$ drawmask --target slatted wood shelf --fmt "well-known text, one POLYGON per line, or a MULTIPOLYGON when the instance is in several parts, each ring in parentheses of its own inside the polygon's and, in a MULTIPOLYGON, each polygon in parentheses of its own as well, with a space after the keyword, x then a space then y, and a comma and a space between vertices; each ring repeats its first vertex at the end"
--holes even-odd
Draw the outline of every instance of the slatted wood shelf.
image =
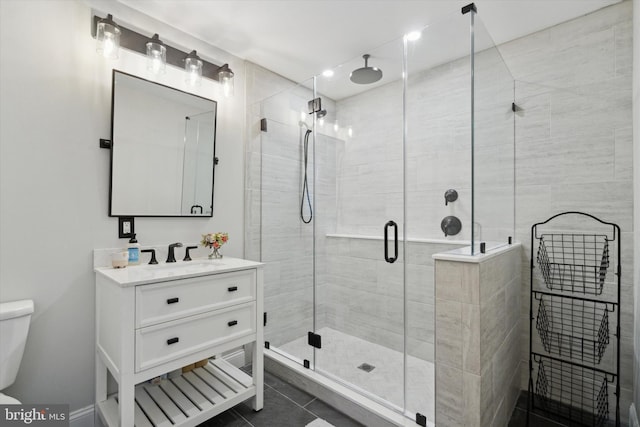
MULTIPOLYGON (((193 370, 173 379, 164 379, 158 384, 141 383, 135 387, 135 427, 165 427, 178 426, 189 427, 198 425, 213 416, 226 410, 255 395, 256 389, 252 377, 222 359, 211 359, 207 365, 193 370)), ((114 394, 104 401, 98 404, 99 411, 104 423, 110 427, 119 427, 118 395, 114 394)))

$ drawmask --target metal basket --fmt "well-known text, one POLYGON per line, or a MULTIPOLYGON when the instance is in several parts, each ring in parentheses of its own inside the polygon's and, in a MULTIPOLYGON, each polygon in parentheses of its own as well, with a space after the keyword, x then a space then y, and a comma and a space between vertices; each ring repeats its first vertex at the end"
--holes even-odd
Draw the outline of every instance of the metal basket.
POLYGON ((615 305, 604 302, 591 301, 535 292, 535 297, 538 302, 538 308, 536 322, 536 328, 545 350, 550 354, 569 358, 576 361, 599 364, 610 340, 609 313, 615 311, 615 305))
POLYGON ((546 286, 552 290, 578 292, 586 294, 601 295, 609 264, 609 241, 606 235, 572 234, 542 234, 539 239, 537 259, 546 286))
POLYGON ((534 407, 569 420, 572 425, 576 424, 597 427, 606 425, 609 418, 609 404, 608 385, 615 379, 612 375, 599 370, 536 354, 534 358, 537 364, 537 374, 533 401, 534 407))

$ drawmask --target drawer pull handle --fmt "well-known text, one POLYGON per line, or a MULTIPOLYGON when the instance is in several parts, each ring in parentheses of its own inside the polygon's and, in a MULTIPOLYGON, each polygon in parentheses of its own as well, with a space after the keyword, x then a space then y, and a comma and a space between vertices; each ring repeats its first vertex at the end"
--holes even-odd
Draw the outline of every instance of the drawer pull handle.
POLYGON ((237 320, 233 320, 233 321, 228 322, 228 326, 230 327, 235 325, 239 322, 237 320))
POLYGON ((173 298, 167 299, 167 304, 172 304, 177 303, 179 302, 179 298, 175 297, 177 298, 173 298))
POLYGON ((175 344, 175 343, 179 342, 179 338, 177 337, 172 338, 167 340, 167 345, 175 344))
POLYGON ((238 287, 236 286, 231 286, 233 287, 229 287, 228 290, 229 292, 233 292, 238 290, 238 287))

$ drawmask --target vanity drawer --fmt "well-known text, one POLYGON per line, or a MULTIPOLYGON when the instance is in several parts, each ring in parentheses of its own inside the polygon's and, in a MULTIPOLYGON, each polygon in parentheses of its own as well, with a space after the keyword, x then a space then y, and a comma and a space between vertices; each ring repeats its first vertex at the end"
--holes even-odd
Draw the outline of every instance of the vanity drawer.
POLYGON ((245 271, 205 276, 177 281, 166 282, 149 285, 141 285, 136 287, 136 328, 144 327, 229 306, 235 305, 255 300, 256 273, 254 269, 245 271))
POLYGON ((238 338, 256 333, 256 311, 255 302, 250 302, 242 305, 205 313, 173 321, 136 330, 135 343, 136 347, 135 358, 135 367, 138 372, 238 338))

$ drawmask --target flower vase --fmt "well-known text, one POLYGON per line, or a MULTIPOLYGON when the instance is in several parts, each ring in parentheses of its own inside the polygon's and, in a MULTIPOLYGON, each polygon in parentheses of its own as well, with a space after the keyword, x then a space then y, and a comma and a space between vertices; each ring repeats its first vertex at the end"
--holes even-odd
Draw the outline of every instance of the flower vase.
POLYGON ((222 253, 220 252, 220 248, 211 248, 211 251, 208 256, 209 259, 219 259, 223 257, 222 253))

